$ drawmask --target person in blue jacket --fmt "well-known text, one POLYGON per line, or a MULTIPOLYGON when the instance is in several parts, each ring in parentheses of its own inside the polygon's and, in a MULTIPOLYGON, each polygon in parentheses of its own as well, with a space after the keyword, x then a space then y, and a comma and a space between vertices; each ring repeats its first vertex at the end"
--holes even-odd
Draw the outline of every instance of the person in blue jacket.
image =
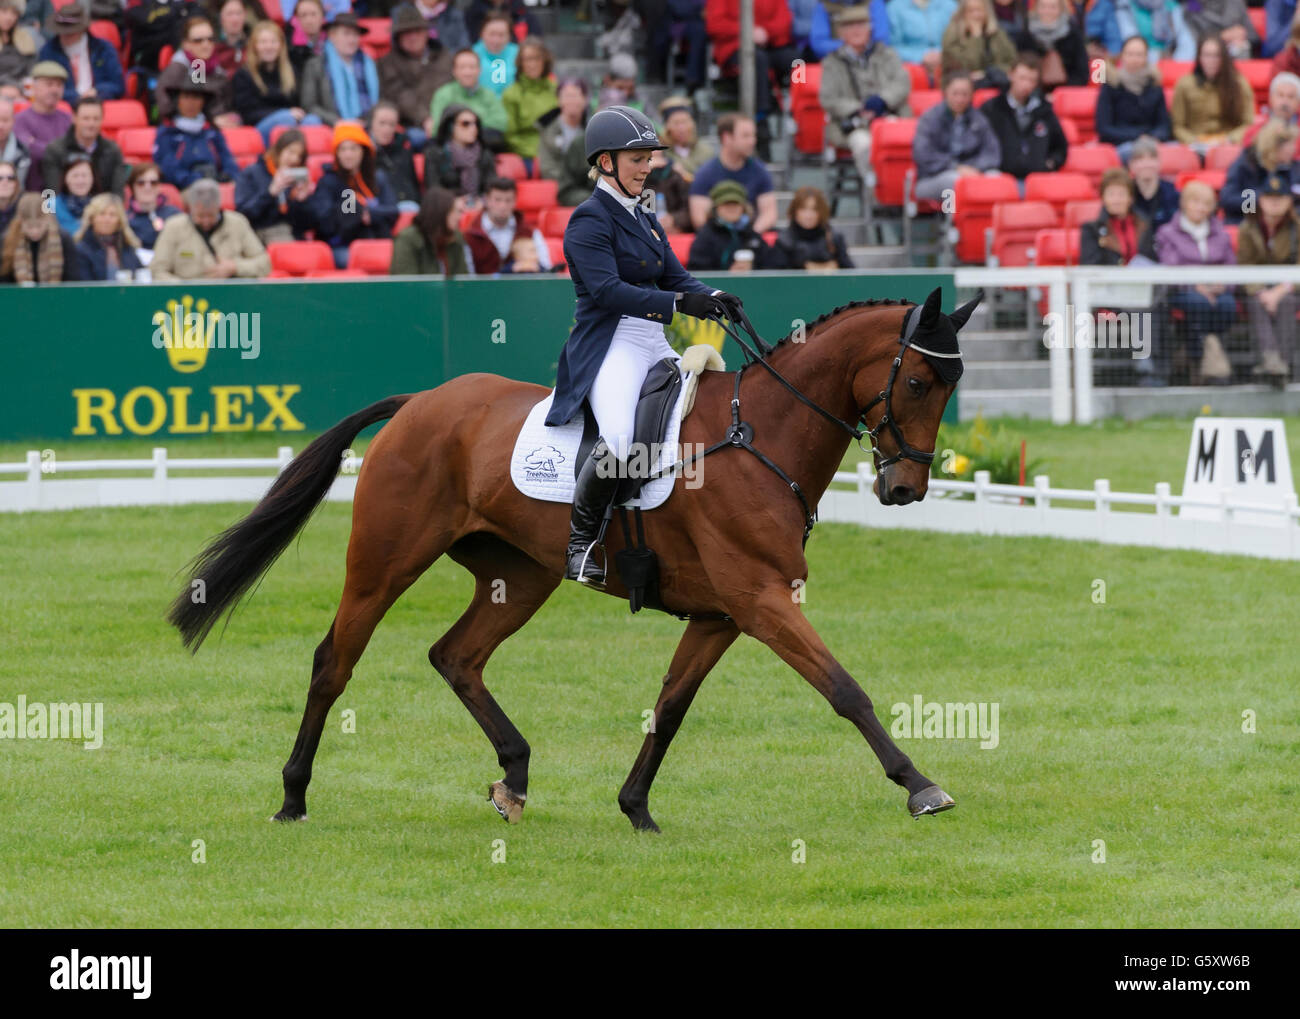
POLYGON ((81 95, 92 94, 103 100, 122 98, 125 89, 123 73, 118 55, 110 43, 89 34, 90 16, 88 0, 76 0, 56 10, 48 27, 54 35, 44 44, 37 57, 38 61, 53 60, 69 71, 64 88, 64 100, 73 105, 81 95), (78 71, 83 69, 87 72, 80 88, 78 71))
POLYGON ((1289 38, 1291 25, 1296 13, 1297 0, 1265 0, 1266 18, 1266 34, 1262 42, 1261 56, 1265 58, 1272 58, 1284 48, 1289 38))
POLYGON ((351 241, 359 239, 389 239, 399 214, 396 194, 385 172, 377 169, 375 144, 359 121, 340 120, 334 127, 333 144, 334 162, 326 167, 314 190, 310 203, 311 212, 317 221, 316 236, 330 244, 337 268, 346 268, 351 241))
MULTIPOLYGON (((811 30, 808 42, 818 61, 840 48, 843 44, 842 40, 835 37, 832 31, 832 14, 826 3, 817 2, 812 13, 811 30)), ((872 38, 874 42, 888 46, 891 42, 890 23, 885 0, 870 0, 869 5, 872 28, 872 38)), ((837 10, 848 4, 832 4, 837 10)))
POLYGON ((176 102, 176 114, 162 123, 155 136, 154 159, 165 181, 183 189, 196 180, 206 177, 223 182, 233 181, 238 175, 239 168, 220 130, 213 126, 204 113, 205 105, 216 92, 216 84, 203 81, 196 82, 187 77, 180 80, 171 90, 176 102))
POLYGON ((703 284, 683 269, 653 211, 653 195, 643 187, 652 167, 654 151, 665 148, 652 122, 640 112, 624 106, 611 106, 591 116, 584 135, 587 162, 598 182, 591 196, 574 210, 564 233, 564 252, 576 293, 575 323, 559 357, 556 386, 546 425, 564 425, 588 402, 601 435, 577 475, 564 578, 599 587, 605 583, 605 567, 590 557, 597 529, 625 471, 633 438, 636 405, 647 371, 663 357, 679 360, 664 336, 664 327, 678 313, 700 318, 736 317, 742 307, 739 298, 703 284))

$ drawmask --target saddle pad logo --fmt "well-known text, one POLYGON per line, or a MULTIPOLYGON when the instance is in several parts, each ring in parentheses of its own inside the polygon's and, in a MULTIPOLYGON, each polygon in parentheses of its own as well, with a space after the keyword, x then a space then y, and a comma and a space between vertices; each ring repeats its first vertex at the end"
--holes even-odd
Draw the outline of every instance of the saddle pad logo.
POLYGON ((567 462, 567 457, 553 446, 547 445, 534 449, 524 457, 523 462, 525 475, 529 481, 542 482, 555 482, 559 480, 558 464, 567 462))

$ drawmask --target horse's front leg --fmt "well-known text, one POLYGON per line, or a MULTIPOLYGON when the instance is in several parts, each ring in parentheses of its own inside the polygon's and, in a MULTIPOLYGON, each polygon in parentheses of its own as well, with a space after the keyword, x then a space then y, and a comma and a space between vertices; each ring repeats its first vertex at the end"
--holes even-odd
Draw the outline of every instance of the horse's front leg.
POLYGON ((948 809, 955 805, 954 800, 933 782, 918 771, 909 757, 894 743, 875 714, 871 700, 862 688, 828 650, 792 596, 789 583, 778 576, 756 588, 762 591, 759 597, 737 607, 731 614, 743 631, 766 644, 825 697, 836 713, 852 722, 863 735, 880 762, 887 776, 909 792, 908 808, 914 818, 948 809))

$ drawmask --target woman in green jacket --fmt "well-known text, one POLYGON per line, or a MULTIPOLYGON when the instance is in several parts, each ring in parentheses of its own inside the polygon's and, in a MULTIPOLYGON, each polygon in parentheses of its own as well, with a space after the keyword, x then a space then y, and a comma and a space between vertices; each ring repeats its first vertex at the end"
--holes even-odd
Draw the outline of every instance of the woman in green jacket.
POLYGON ((976 88, 1005 87, 1008 73, 1017 56, 1016 48, 1007 34, 1000 26, 990 0, 961 0, 942 37, 942 67, 944 73, 961 70, 970 73, 976 88))
POLYGON ((557 92, 555 83, 551 77, 553 58, 549 50, 540 39, 529 37, 522 44, 518 53, 516 80, 503 92, 502 101, 507 115, 506 142, 508 150, 524 158, 530 175, 533 171, 533 162, 537 156, 540 131, 537 120, 557 106, 557 92))
POLYGON ((398 234, 394 243, 389 275, 443 275, 447 278, 469 274, 472 270, 458 223, 461 213, 461 204, 450 190, 433 186, 423 196, 420 209, 412 223, 398 234))

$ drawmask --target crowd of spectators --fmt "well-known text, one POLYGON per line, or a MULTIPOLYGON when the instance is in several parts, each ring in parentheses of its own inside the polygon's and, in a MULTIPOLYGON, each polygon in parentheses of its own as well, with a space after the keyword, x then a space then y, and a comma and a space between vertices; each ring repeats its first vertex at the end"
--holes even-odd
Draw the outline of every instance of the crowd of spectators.
MULTIPOLYGON (((870 180, 874 122, 917 115, 912 151, 917 199, 942 201, 965 176, 1010 175, 1024 196, 1029 176, 1066 169, 1075 139, 1052 99, 1058 88, 1096 92, 1089 138, 1115 149, 1118 165, 1099 174, 1100 213, 1079 231, 1079 259, 1086 264, 1296 264, 1300 223, 1292 207, 1300 100, 1300 25, 1295 0, 1266 0, 1262 19, 1240 0, 863 0, 754 0, 755 117, 726 113, 702 133, 693 93, 714 78, 733 79, 739 71, 740 0, 633 0, 602 9, 609 64, 599 77, 563 76, 532 9, 518 0, 51 0, 0 0, 0 281, 267 276, 267 245, 311 239, 328 245, 336 269, 347 268, 354 241, 391 241, 391 272, 445 274, 565 271, 556 243, 517 204, 522 181, 553 180, 558 208, 577 206, 592 190, 582 137, 590 113, 613 102, 647 108, 638 87, 677 74, 686 89, 653 106, 666 147, 649 180, 661 219, 692 271, 835 270, 854 265, 823 189, 803 186, 779 215, 770 150, 798 68, 817 62, 827 153, 870 180), (1162 169, 1162 146, 1181 146, 1201 161, 1235 146, 1218 193, 1198 178, 1178 189, 1162 169), (152 151, 125 154, 105 125, 105 104, 127 97, 140 103, 153 130, 152 151), (1272 61, 1267 103, 1240 68, 1242 60, 1272 61), (1162 80, 1162 61, 1186 61, 1186 74, 1162 80), (377 23, 391 37, 379 51, 371 45, 377 23), (923 81, 936 97, 912 109, 923 81)), ((1190 321, 1188 350, 1202 382, 1226 376, 1219 340, 1242 299, 1259 342, 1259 372, 1275 379, 1291 371, 1297 299, 1289 285, 1248 288, 1174 287, 1168 301, 1190 321)))

